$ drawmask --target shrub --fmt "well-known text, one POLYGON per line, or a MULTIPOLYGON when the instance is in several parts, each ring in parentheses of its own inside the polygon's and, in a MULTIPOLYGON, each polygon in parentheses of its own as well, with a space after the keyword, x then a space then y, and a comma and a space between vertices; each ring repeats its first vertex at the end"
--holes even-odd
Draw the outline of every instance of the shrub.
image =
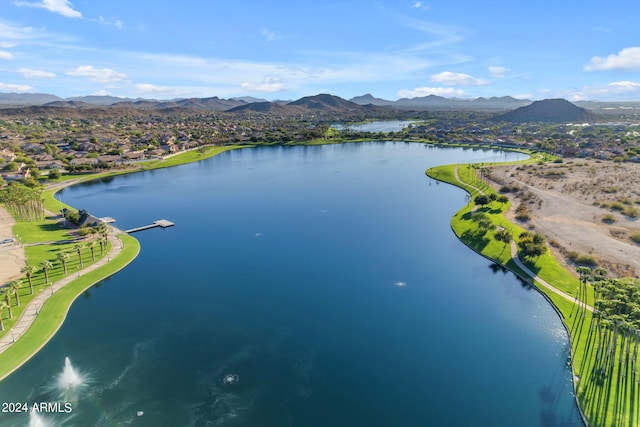
POLYGON ((490 200, 488 196, 483 194, 479 195, 477 195, 474 199, 474 203, 477 205, 483 206, 489 204, 490 202, 490 200))
POLYGON ((614 215, 610 214, 606 214, 602 216, 601 221, 607 224, 612 224, 616 222, 616 219, 614 215))
POLYGON ((60 178, 61 176, 61 174, 59 170, 54 169, 49 172, 48 177, 49 180, 56 180, 60 178))
POLYGON ((567 253, 567 257, 574 263, 577 265, 593 267, 598 265, 597 259, 593 255, 587 254, 581 254, 575 251, 571 251, 567 253))
POLYGON ((624 204, 618 201, 615 201, 610 203, 609 208, 613 210, 623 211, 625 207, 624 204))
POLYGON ((630 238, 634 243, 639 244, 640 244, 640 231, 635 231, 637 232, 633 232, 630 236, 630 238))
POLYGON ((628 217, 632 218, 636 218, 640 215, 639 210, 632 206, 628 206, 623 210, 623 214, 628 217))
POLYGON ((85 236, 91 234, 92 230, 90 228, 83 226, 84 227, 80 227, 77 231, 80 236, 85 236))

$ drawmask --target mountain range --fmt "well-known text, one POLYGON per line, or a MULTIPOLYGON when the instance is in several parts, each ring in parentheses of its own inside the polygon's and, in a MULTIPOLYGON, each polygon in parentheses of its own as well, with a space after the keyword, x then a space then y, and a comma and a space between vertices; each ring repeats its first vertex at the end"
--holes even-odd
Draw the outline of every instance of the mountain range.
POLYGON ((341 117, 345 120, 386 115, 395 111, 481 111, 487 113, 494 113, 493 120, 518 123, 527 122, 548 122, 552 123, 573 122, 590 122, 602 120, 603 115, 622 112, 626 114, 640 110, 640 102, 605 102, 585 101, 574 104, 564 99, 551 99, 539 101, 521 100, 509 96, 499 97, 468 99, 446 98, 433 95, 414 98, 403 98, 393 102, 367 94, 347 100, 330 94, 322 94, 304 97, 294 101, 271 101, 250 97, 224 99, 216 97, 162 100, 121 98, 109 96, 91 96, 67 98, 63 99, 49 94, 30 94, 0 93, 0 111, 5 115, 38 114, 50 108, 65 108, 65 114, 79 113, 83 110, 92 110, 100 114, 107 114, 110 109, 117 109, 125 114, 139 110, 159 110, 165 112, 187 110, 221 111, 244 114, 276 114, 282 116, 291 116, 309 114, 329 115, 333 117, 341 117))
POLYGON ((224 111, 246 106, 248 110, 264 112, 269 111, 272 107, 267 104, 298 106, 303 106, 310 109, 326 108, 331 109, 357 109, 354 104, 361 106, 391 107, 395 109, 410 110, 446 109, 461 110, 505 111, 530 104, 531 100, 521 100, 509 96, 501 97, 468 99, 448 98, 433 95, 413 98, 404 98, 394 101, 374 97, 370 94, 354 97, 348 101, 341 98, 325 94, 317 95, 325 98, 321 101, 313 97, 305 97, 295 101, 276 101, 270 102, 266 100, 252 97, 241 97, 226 99, 216 97, 163 100, 122 98, 110 96, 86 96, 63 98, 48 94, 32 93, 0 93, 0 107, 37 106, 41 105, 77 108, 86 108, 90 106, 124 106, 142 109, 188 108, 224 111), (249 107, 252 104, 260 104, 249 107))

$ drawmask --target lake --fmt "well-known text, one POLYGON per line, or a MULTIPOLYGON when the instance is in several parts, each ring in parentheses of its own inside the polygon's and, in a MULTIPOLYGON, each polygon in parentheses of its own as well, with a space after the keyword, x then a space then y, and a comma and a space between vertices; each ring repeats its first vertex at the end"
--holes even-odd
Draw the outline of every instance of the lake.
POLYGON ((466 201, 464 191, 432 180, 423 173, 430 166, 458 162, 485 162, 523 158, 521 154, 455 148, 443 149, 416 143, 374 142, 323 146, 261 147, 229 151, 198 163, 111 178, 64 189, 62 201, 100 216, 116 217, 119 228, 128 229, 165 218, 176 223, 175 228, 148 230, 135 235, 141 242, 141 255, 123 271, 93 287, 73 304, 63 327, 44 349, 0 385, 1 401, 70 401, 72 412, 35 417, 1 414, 1 425, 143 426, 583 426, 572 393, 568 337, 557 315, 541 295, 520 283, 512 274, 502 272, 457 240, 449 226, 450 218, 466 201))

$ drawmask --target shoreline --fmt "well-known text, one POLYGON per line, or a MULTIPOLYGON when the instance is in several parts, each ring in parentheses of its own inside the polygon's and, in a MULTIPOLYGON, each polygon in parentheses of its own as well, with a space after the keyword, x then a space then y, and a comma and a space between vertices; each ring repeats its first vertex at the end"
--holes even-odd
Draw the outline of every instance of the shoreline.
MULTIPOLYGON (((82 176, 77 179, 72 179, 66 182, 54 184, 52 189, 48 190, 45 205, 59 207, 61 202, 54 197, 57 192, 66 187, 75 184, 117 175, 126 174, 189 163, 212 157, 222 152, 237 148, 243 148, 243 145, 233 147, 217 147, 222 149, 208 156, 203 156, 199 158, 174 161, 169 164, 158 163, 150 167, 144 167, 122 171, 101 173, 82 176)), ((87 289, 122 269, 135 259, 140 249, 139 243, 132 237, 128 236, 137 249, 129 261, 112 272, 103 272, 104 276, 100 276, 90 283, 84 283, 82 289, 76 289, 76 295, 68 303, 55 330, 48 339, 43 342, 27 357, 19 363, 9 372, 4 374, 0 369, 0 381, 5 378, 25 363, 43 347, 55 334, 62 325, 65 317, 74 300, 87 289)), ((460 240, 477 253, 488 259, 501 265, 513 272, 520 277, 525 277, 535 284, 533 279, 525 273, 517 271, 507 263, 503 263, 477 250, 467 243, 456 231, 452 223, 451 228, 460 240)), ((571 335, 569 326, 565 322, 565 318, 563 313, 550 296, 534 285, 539 292, 549 301, 554 309, 559 315, 569 338, 571 351, 571 360, 573 363, 573 346, 571 342, 571 335)), ((577 407, 586 426, 589 425, 580 405, 578 398, 576 377, 578 378, 572 364, 573 382, 577 407)), ((462 182, 457 183, 438 178, 427 173, 431 178, 454 185, 472 194, 468 187, 474 188, 470 184, 462 182)), ((475 149, 501 149, 507 151, 515 151, 533 154, 528 150, 516 150, 488 145, 487 146, 469 147, 475 149)), ((456 148, 450 144, 439 144, 431 143, 431 144, 445 148, 456 148)), ((327 141, 322 145, 336 143, 344 143, 344 141, 327 141)), ((425 141, 407 141, 421 143, 430 143, 425 141)), ((70 282, 80 281, 82 277, 70 282)), ((456 215, 460 212, 465 210, 464 206, 456 215)), ((122 242, 123 247, 127 246, 122 242)))
MULTIPOLYGON (((549 292, 563 292, 550 285, 537 275, 534 275, 517 257, 517 249, 510 262, 505 262, 501 259, 492 257, 475 247, 466 239, 465 239, 460 231, 454 224, 453 219, 469 208, 468 204, 455 213, 450 224, 451 229, 458 239, 466 246, 477 254, 509 271, 530 285, 549 303, 551 307, 556 313, 567 335, 569 343, 569 359, 568 363, 571 368, 572 384, 574 390, 573 395, 576 403, 576 407, 585 426, 589 427, 590 425, 578 397, 580 376, 577 375, 574 362, 574 348, 573 344, 572 330, 566 322, 567 318, 565 314, 548 293, 549 292), (516 268, 510 263, 513 259, 516 268), (548 287, 547 292, 543 287, 548 287), (545 284, 539 284, 540 281, 545 284), (521 268, 518 264, 522 264, 521 268)), ((460 179, 457 172, 458 165, 445 165, 455 167, 454 179, 450 180, 441 178, 433 174, 433 170, 446 166, 436 166, 425 171, 426 175, 434 180, 455 186, 462 189, 472 197, 475 189, 475 194, 484 194, 482 190, 460 179)), ((593 308, 589 306, 584 302, 579 302, 584 308, 593 311, 593 308)), ((512 240, 511 244, 513 253, 513 246, 515 245, 512 240)), ((505 216, 501 212, 500 216, 505 216)), ((517 225, 507 221, 517 227, 517 225)))

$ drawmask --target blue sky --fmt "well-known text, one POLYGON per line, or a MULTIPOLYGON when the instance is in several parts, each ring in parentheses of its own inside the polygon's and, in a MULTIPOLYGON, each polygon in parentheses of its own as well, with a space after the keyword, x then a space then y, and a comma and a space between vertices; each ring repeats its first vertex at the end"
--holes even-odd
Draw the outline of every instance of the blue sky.
POLYGON ((269 99, 293 99, 320 93, 330 93, 347 99, 367 93, 386 99, 434 95, 464 98, 512 95, 520 98, 539 99, 561 97, 571 100, 640 100, 640 37, 637 29, 640 4, 637 0, 516 2, 503 0, 471 1, 364 0, 315 2, 279 0, 184 0, 180 1, 142 0, 0 0, 0 92, 43 92, 65 97, 95 94, 162 99, 217 96, 224 98, 247 96, 269 99))

